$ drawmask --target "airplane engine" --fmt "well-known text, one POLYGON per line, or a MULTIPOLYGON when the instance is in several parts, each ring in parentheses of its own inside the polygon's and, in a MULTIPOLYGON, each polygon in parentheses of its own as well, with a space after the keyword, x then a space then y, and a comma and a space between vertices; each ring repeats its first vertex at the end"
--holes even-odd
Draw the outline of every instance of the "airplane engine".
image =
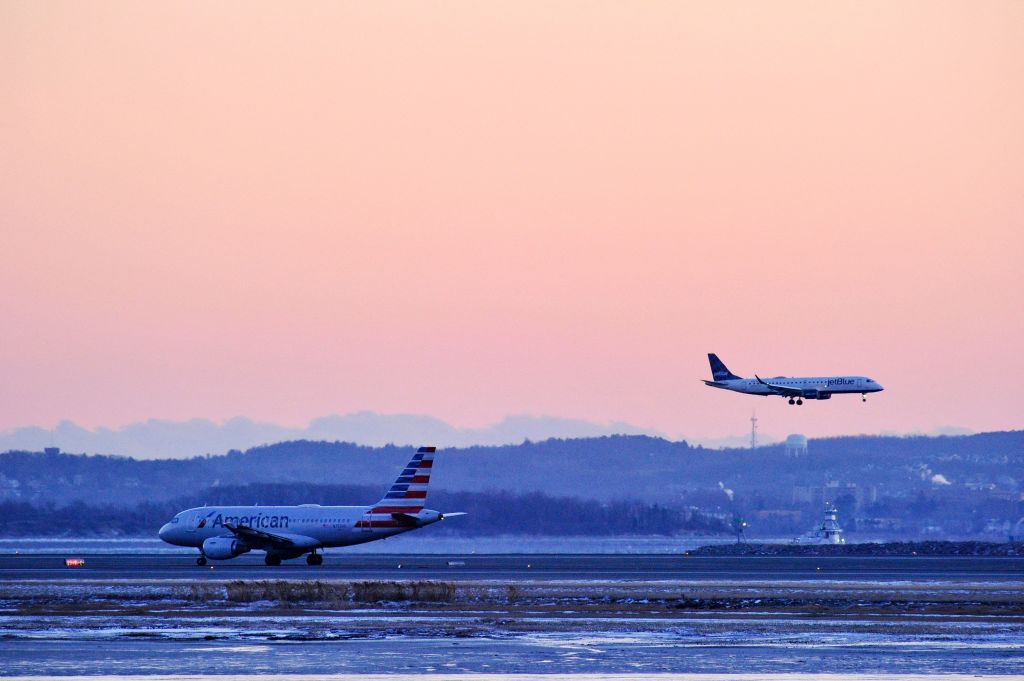
POLYGON ((807 388, 800 391, 804 399, 810 399, 825 400, 831 398, 831 393, 811 388, 807 388))
POLYGON ((244 542, 232 537, 211 537, 204 541, 202 547, 203 554, 209 558, 219 560, 228 560, 251 550, 244 542))

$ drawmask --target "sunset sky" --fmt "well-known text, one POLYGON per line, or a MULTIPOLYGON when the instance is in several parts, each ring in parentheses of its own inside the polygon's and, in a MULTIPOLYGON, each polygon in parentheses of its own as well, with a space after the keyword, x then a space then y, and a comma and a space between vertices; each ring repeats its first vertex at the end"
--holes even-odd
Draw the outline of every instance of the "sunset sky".
POLYGON ((246 417, 294 426, 326 414, 366 410, 433 415, 460 427, 480 427, 517 413, 628 423, 676 436, 713 437, 743 432, 754 408, 766 433, 826 434, 929 431, 945 425, 983 430, 1024 428, 1024 2, 302 2, 1 2, 0 10, 0 430, 70 420, 88 427, 116 427, 137 420, 246 417), (797 406, 704 388, 710 350, 740 375, 865 374, 888 388, 864 404, 854 397, 797 406))

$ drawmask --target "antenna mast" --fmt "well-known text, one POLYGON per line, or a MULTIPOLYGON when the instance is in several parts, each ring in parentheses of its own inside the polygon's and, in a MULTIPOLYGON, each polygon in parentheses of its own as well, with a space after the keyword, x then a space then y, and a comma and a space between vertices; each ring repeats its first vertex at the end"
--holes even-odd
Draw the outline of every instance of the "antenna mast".
POLYGON ((751 449, 757 449, 757 425, 758 419, 756 416, 756 412, 753 412, 751 419, 751 434, 750 443, 751 449))

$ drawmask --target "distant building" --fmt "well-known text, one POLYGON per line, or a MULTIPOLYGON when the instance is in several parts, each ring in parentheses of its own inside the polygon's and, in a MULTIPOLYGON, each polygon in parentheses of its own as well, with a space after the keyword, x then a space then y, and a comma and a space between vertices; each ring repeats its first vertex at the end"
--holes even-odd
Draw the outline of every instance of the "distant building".
POLYGON ((20 485, 19 481, 16 479, 7 478, 3 473, 0 473, 0 499, 7 498, 17 498, 21 495, 19 489, 20 485))
POLYGON ((784 509, 764 509, 755 511, 753 515, 756 520, 761 521, 785 521, 793 523, 799 523, 802 517, 802 511, 784 509))
POLYGON ((791 434, 786 438, 785 445, 785 452, 787 457, 795 457, 806 456, 808 452, 808 441, 805 435, 799 434, 791 434))
POLYGON ((902 518, 892 517, 861 517, 856 519, 858 531, 865 532, 881 532, 890 533, 903 532, 905 528, 905 523, 902 518))
POLYGON ((878 488, 873 485, 859 486, 854 483, 841 483, 837 481, 829 481, 821 486, 793 486, 792 491, 792 501, 796 504, 810 504, 816 506, 833 504, 843 496, 850 496, 854 498, 858 509, 876 502, 878 498, 878 488))
POLYGON ((58 455, 61 451, 59 447, 44 447, 44 453, 48 455, 58 455))

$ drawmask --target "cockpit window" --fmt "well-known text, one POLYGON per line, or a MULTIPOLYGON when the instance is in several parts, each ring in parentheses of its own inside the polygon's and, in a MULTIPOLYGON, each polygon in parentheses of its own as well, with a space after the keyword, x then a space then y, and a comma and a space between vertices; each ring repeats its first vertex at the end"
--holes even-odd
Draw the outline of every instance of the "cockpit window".
POLYGON ((178 517, 177 515, 173 517, 171 521, 172 524, 175 524, 179 522, 179 515, 178 517))

